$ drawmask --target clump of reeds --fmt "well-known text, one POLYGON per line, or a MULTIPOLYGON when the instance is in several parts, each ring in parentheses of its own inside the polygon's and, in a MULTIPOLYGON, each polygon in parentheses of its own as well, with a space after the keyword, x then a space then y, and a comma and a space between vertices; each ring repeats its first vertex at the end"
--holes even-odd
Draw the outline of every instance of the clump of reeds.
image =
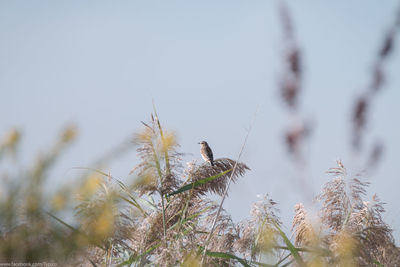
MULTIPOLYGON (((143 198, 147 198, 157 192, 159 196, 152 204, 153 209, 146 211, 146 215, 141 218, 137 218, 137 231, 135 235, 138 239, 133 238, 132 243, 135 247, 141 249, 136 254, 155 247, 151 252, 146 254, 142 259, 153 260, 159 264, 168 265, 184 262, 188 257, 197 259, 197 255, 206 240, 206 235, 210 230, 210 219, 216 214, 217 206, 204 196, 208 193, 222 194, 230 174, 236 162, 228 158, 216 159, 213 167, 206 164, 197 165, 192 161, 185 170, 181 166, 180 155, 176 150, 176 143, 174 135, 170 135, 166 141, 166 131, 162 128, 156 113, 149 123, 143 123, 145 127, 142 133, 137 136, 136 141, 139 146, 138 152, 143 161, 131 172, 138 175, 139 179, 131 188, 143 198)), ((210 247, 229 252, 234 240, 234 228, 229 216, 223 213, 219 216, 216 230, 218 235, 212 242, 210 247)), ((243 174, 248 168, 244 163, 238 163, 234 175, 234 180, 243 174)), ((224 259, 218 259, 219 264, 223 263, 224 259)))
MULTIPOLYGON (((97 170, 91 170, 78 187, 60 191, 49 200, 43 199, 40 188, 22 188, 2 199, 0 207, 6 216, 2 217, 0 253, 2 260, 36 261, 45 259, 65 264, 85 266, 89 265, 102 266, 147 266, 155 265, 164 266, 229 266, 233 265, 254 266, 333 266, 369 266, 375 265, 393 266, 400 260, 400 253, 394 242, 391 228, 382 220, 383 204, 375 194, 370 201, 364 200, 368 184, 358 176, 349 178, 343 164, 339 161, 338 166, 327 171, 334 177, 316 198, 323 204, 317 218, 310 216, 303 204, 296 204, 293 225, 294 237, 293 242, 282 229, 277 203, 267 195, 261 196, 251 209, 250 218, 239 223, 233 222, 229 214, 208 198, 209 194, 224 194, 230 174, 234 181, 250 169, 243 163, 237 163, 235 173, 231 174, 236 162, 228 158, 215 159, 215 166, 190 162, 183 169, 180 154, 176 151, 177 145, 172 133, 163 129, 157 116, 152 116, 152 122, 144 124, 144 130, 136 138, 139 156, 142 160, 132 173, 136 177, 131 185, 126 185, 110 174, 97 170), (60 219, 61 212, 72 199, 68 198, 69 194, 75 195, 76 221, 72 225, 60 219), (210 237, 212 229, 215 233, 210 237)), ((30 174, 38 176, 37 181, 43 181, 48 168, 51 164, 40 163, 30 174)), ((71 141, 72 132, 69 128, 49 155, 58 155, 63 143, 71 141)), ((44 162, 53 162, 48 157, 43 156, 44 162)))
POLYGON ((317 198, 322 204, 318 220, 318 226, 313 226, 307 215, 305 208, 301 205, 296 205, 296 214, 294 218, 293 225, 296 236, 296 244, 305 246, 313 249, 306 255, 310 258, 316 258, 325 265, 334 266, 370 266, 382 264, 384 266, 395 266, 398 262, 400 254, 400 250, 395 246, 391 228, 382 220, 383 206, 375 194, 370 201, 365 201, 366 190, 368 183, 360 181, 362 179, 357 177, 351 178, 347 177, 346 169, 340 161, 338 161, 338 167, 330 169, 329 173, 333 175, 334 179, 325 185, 322 192, 317 198))
MULTIPOLYGON (((78 185, 61 188, 49 197, 44 194, 44 184, 51 168, 76 135, 76 127, 67 127, 49 151, 40 155, 33 166, 9 173, 1 171, 0 206, 0 262, 55 262, 61 265, 81 266, 278 266, 398 266, 400 259, 400 250, 395 244, 391 228, 383 219, 384 205, 376 195, 366 201, 368 184, 360 176, 349 177, 342 162, 338 161, 338 166, 327 171, 334 177, 324 187, 316 199, 322 205, 316 217, 300 202, 296 206, 292 225, 293 239, 284 232, 277 205, 268 195, 264 195, 252 206, 249 219, 236 223, 222 207, 209 199, 210 193, 226 198, 229 185, 250 170, 246 164, 227 158, 216 159, 213 166, 192 161, 184 167, 175 134, 163 128, 155 110, 151 119, 135 137, 140 163, 131 171, 129 184, 125 184, 111 174, 100 170, 106 162, 125 149, 126 144, 99 160, 93 169, 87 168, 78 185), (72 210, 75 215, 74 220, 63 220, 72 210)), ((280 88, 284 101, 293 115, 298 116, 303 73, 299 46, 295 38, 293 26, 287 9, 282 5, 281 16, 285 34, 285 67, 280 88)), ((381 89, 384 79, 384 64, 393 47, 395 30, 400 24, 400 13, 386 36, 374 66, 372 81, 366 93, 357 100, 353 113, 354 145, 359 146, 362 131, 367 121, 367 112, 374 95, 381 89)), ((296 124, 290 125, 285 134, 286 144, 299 162, 303 163, 302 142, 309 132, 308 124, 299 117, 296 124)), ((18 159, 18 146, 21 136, 20 131, 14 129, 8 133, 0 143, 0 161, 7 157, 18 159)), ((373 151, 370 162, 374 164, 382 150, 378 145, 373 151)))

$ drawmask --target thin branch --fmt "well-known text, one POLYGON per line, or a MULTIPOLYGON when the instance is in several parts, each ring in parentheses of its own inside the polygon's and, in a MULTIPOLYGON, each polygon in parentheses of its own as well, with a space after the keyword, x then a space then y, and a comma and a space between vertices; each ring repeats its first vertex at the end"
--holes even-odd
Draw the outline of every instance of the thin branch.
POLYGON ((205 255, 208 248, 208 245, 211 239, 216 226, 216 223, 220 214, 225 199, 231 182, 242 154, 245 146, 246 145, 249 134, 254 124, 256 116, 258 112, 259 106, 257 106, 257 108, 253 116, 252 120, 248 129, 243 143, 235 164, 232 171, 227 184, 217 212, 214 218, 211 230, 209 234, 204 247, 205 247, 202 258, 201 264, 203 267, 205 255))

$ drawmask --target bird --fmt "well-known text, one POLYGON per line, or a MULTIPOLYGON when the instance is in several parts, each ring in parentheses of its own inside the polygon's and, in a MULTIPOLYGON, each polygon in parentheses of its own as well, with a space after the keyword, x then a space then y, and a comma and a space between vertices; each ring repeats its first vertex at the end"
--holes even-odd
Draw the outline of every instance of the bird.
POLYGON ((201 146, 200 152, 202 157, 205 161, 210 163, 212 167, 214 164, 213 153, 211 149, 206 141, 202 141, 197 144, 200 144, 201 146))

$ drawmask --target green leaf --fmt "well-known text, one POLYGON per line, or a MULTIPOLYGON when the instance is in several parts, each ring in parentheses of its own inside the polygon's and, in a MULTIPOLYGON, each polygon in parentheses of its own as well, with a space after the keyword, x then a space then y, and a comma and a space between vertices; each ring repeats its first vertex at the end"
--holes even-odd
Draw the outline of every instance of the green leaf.
POLYGON ((289 254, 287 255, 277 262, 274 266, 279 266, 279 264, 280 264, 286 260, 286 259, 290 257, 291 254, 289 254))
POLYGON ((384 267, 385 266, 376 260, 373 260, 374 264, 380 267, 384 267))
POLYGON ((183 220, 182 220, 181 224, 185 224, 186 222, 191 220, 199 216, 206 211, 210 209, 210 207, 207 207, 202 210, 196 213, 195 213, 192 215, 183 220))
POLYGON ((200 185, 202 185, 212 181, 232 171, 232 169, 230 169, 223 172, 213 176, 201 179, 193 183, 188 184, 169 194, 168 197, 184 192, 188 190, 194 189, 200 185))
POLYGON ((128 190, 124 184, 118 179, 114 177, 109 173, 108 174, 100 170, 94 168, 86 167, 73 167, 72 169, 88 170, 91 171, 95 172, 104 176, 117 182, 120 187, 125 190, 128 190))
POLYGON ((276 265, 267 264, 259 262, 253 261, 251 261, 252 264, 263 267, 276 267, 276 265))
POLYGON ((131 198, 129 199, 121 195, 117 195, 120 196, 118 197, 130 204, 137 208, 144 216, 147 216, 146 212, 145 212, 133 197, 129 196, 131 198), (131 199, 133 200, 130 200, 131 199))
POLYGON ((75 232, 80 232, 79 230, 65 222, 49 212, 46 212, 46 214, 47 214, 54 219, 65 226, 71 230, 75 232))
POLYGON ((279 232, 287 247, 296 261, 299 266, 305 266, 305 263, 299 253, 297 248, 294 246, 286 235, 281 229, 278 224, 274 220, 273 222, 275 226, 279 232))
MULTIPOLYGON (((229 253, 219 252, 215 252, 207 251, 206 254, 208 256, 227 259, 232 259, 236 260, 244 266, 249 267, 251 267, 247 262, 246 260, 238 257, 234 255, 229 253)), ((272 265, 270 266, 272 267, 272 265)))
POLYGON ((168 229, 169 230, 170 230, 174 228, 179 225, 183 225, 187 222, 193 219, 194 219, 199 216, 206 211, 210 209, 210 207, 206 207, 206 208, 184 219, 181 219, 183 220, 177 222, 168 229))
POLYGON ((68 228, 74 232, 75 232, 81 235, 87 239, 88 241, 94 245, 95 245, 104 250, 106 249, 102 246, 103 245, 96 242, 90 238, 91 237, 82 232, 78 229, 70 225, 57 217, 49 212, 46 212, 46 214, 47 214, 54 219, 68 228))

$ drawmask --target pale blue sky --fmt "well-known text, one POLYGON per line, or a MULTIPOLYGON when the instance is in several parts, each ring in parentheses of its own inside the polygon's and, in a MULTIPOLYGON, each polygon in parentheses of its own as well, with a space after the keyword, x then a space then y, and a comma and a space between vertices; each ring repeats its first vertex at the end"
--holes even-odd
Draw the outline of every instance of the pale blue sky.
MULTIPOLYGON (((97 156, 114 146, 141 127, 140 120, 148 120, 154 98, 161 120, 165 126, 177 131, 182 152, 191 153, 184 160, 200 159, 198 141, 207 140, 214 150, 215 157, 235 158, 239 151, 248 125, 258 104, 260 109, 242 159, 253 169, 243 180, 233 186, 225 206, 237 221, 248 215, 250 204, 256 200, 256 194, 267 193, 279 203, 286 226, 290 227, 294 204, 305 199, 299 191, 293 166, 288 159, 281 135, 290 118, 280 99, 277 86, 282 65, 282 35, 276 1, 10 1, 0 0, 0 134, 12 127, 21 127, 24 133, 22 148, 23 160, 27 162, 37 150, 43 150, 66 122, 76 122, 80 129, 79 140, 67 153, 54 172, 53 181, 62 181, 78 175, 68 170, 72 167, 88 165, 97 156)), ((385 32, 393 20, 399 1, 294 1, 288 1, 295 25, 297 38, 303 52, 304 66, 304 93, 301 98, 304 115, 315 121, 315 130, 308 148, 309 169, 315 192, 329 179, 325 172, 329 167, 335 167, 335 159, 342 159, 345 165, 359 171, 364 159, 350 160, 349 137, 349 117, 354 99, 368 82, 372 64, 385 32)), ((391 55, 386 69, 388 80, 383 90, 374 103, 367 141, 384 140, 386 149, 382 163, 377 170, 365 178, 372 183, 369 193, 376 192, 387 205, 386 221, 397 229, 395 238, 399 241, 400 217, 398 189, 400 185, 399 173, 400 129, 398 125, 400 74, 400 46, 396 43, 395 52, 391 55)), ((125 177, 136 161, 135 153, 131 153, 106 170, 119 177, 125 177)))

